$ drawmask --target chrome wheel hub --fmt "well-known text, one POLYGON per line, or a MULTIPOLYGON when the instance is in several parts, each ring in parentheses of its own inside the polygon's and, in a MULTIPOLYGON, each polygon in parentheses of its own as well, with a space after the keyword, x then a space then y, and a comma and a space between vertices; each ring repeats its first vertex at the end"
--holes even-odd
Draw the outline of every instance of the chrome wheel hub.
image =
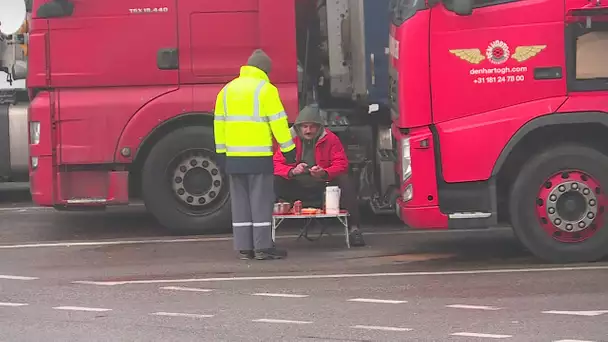
POLYGON ((209 158, 203 155, 195 155, 193 156, 185 156, 176 167, 173 173, 172 188, 176 196, 187 205, 201 207, 209 204, 217 198, 224 185, 220 171, 217 164, 209 158))

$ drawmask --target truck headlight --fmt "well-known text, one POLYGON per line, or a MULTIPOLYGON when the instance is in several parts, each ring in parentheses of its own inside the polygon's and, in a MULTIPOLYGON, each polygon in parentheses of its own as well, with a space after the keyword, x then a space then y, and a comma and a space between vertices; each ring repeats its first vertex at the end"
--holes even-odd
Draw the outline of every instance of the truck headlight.
POLYGON ((30 131, 30 144, 35 145, 39 143, 40 141, 40 122, 30 122, 30 127, 29 125, 30 131))
POLYGON ((402 181, 404 182, 410 178, 412 174, 411 163, 410 142, 410 138, 408 137, 401 140, 401 154, 402 176, 402 181))

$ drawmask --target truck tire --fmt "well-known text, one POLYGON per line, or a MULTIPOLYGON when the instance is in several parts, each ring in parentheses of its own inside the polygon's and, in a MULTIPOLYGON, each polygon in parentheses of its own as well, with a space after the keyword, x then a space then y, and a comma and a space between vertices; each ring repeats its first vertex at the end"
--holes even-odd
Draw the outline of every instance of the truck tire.
POLYGON ((178 129, 168 134, 155 144, 144 163, 142 171, 142 193, 144 202, 148 211, 164 226, 178 233, 196 234, 205 233, 226 232, 230 230, 230 219, 231 213, 229 197, 229 188, 225 174, 216 161, 212 129, 202 126, 193 126, 178 129))
POLYGON ((542 259, 553 263, 591 262, 602 258, 608 254, 608 229, 605 225, 607 199, 606 190, 608 183, 608 156, 590 147, 568 143, 544 151, 532 157, 521 170, 512 188, 510 196, 510 215, 514 233, 531 252, 542 259))

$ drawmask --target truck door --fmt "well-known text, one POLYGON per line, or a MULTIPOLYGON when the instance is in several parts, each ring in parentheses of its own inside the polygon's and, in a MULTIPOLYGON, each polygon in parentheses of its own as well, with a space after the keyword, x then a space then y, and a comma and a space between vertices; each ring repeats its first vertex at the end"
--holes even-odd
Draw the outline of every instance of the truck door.
POLYGON ((295 23, 295 0, 232 0, 228 1, 206 0, 177 0, 179 12, 180 68, 180 82, 185 83, 211 83, 220 84, 228 81, 239 74, 239 67, 245 63, 255 48, 263 48, 273 59, 272 79, 274 83, 289 82, 296 82, 295 23))
POLYGON ((258 0, 235 0, 227 1, 205 0, 178 0, 179 18, 180 59, 182 80, 186 83, 222 83, 230 77, 234 77, 238 72, 238 67, 244 63, 253 50, 259 46, 258 0))
POLYGON ((565 77, 550 79, 535 79, 535 73, 542 68, 560 68, 565 74, 564 37, 564 2, 549 0, 526 1, 512 0, 475 0, 472 15, 460 16, 448 10, 451 0, 446 0, 433 8, 431 14, 431 76, 433 108, 433 122, 438 123, 467 116, 484 113, 531 101, 566 94, 565 77))

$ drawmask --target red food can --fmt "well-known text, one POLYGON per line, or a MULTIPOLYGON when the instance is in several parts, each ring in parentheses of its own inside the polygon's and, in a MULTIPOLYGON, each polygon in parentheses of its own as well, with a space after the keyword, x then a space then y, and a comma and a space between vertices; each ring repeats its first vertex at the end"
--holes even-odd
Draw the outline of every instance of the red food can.
POLYGON ((298 200, 299 201, 295 201, 293 207, 294 214, 300 215, 302 212, 302 202, 298 200))

